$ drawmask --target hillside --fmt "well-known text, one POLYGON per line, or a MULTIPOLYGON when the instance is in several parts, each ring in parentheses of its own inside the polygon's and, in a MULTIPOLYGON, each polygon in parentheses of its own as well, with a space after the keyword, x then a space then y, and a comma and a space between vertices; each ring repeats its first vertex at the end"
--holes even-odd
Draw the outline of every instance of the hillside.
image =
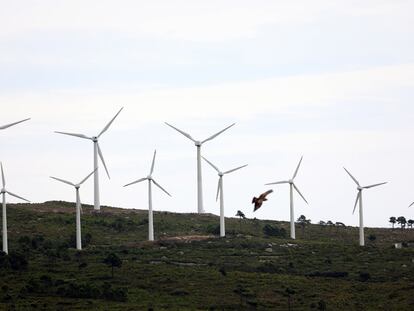
POLYGON ((10 256, 0 255, 0 310, 9 310, 183 310, 288 310, 289 303, 292 310, 412 310, 414 306, 414 248, 393 249, 394 242, 414 242, 414 230, 368 228, 365 235, 377 237, 364 248, 358 246, 358 229, 353 227, 328 227, 308 224, 303 231, 297 226, 297 240, 293 241, 280 235, 270 236, 265 234, 263 228, 267 225, 288 230, 288 224, 284 222, 232 218, 226 219, 228 238, 217 238, 215 234, 219 221, 217 216, 158 212, 154 213, 154 222, 156 242, 147 242, 147 212, 143 210, 130 210, 106 207, 99 213, 94 213, 91 206, 83 206, 82 234, 86 248, 80 253, 73 248, 75 235, 74 203, 52 201, 41 204, 8 204, 9 245, 10 256), (113 252, 123 261, 121 267, 115 267, 113 278, 110 267, 103 260, 113 252))

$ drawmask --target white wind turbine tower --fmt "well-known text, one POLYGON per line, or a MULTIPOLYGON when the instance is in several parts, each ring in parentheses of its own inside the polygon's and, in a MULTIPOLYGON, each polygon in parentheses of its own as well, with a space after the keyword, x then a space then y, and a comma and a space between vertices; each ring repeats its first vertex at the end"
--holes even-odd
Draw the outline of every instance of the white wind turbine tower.
POLYGON ((153 219, 152 198, 152 183, 153 183, 168 195, 171 196, 168 192, 153 179, 152 174, 154 170, 155 161, 156 155, 156 151, 155 149, 149 175, 145 177, 124 185, 124 187, 138 183, 142 182, 143 181, 148 180, 148 200, 149 204, 148 225, 148 240, 153 242, 154 238, 153 219))
POLYGON ((108 177, 110 179, 109 173, 103 157, 103 155, 99 145, 99 139, 104 132, 106 132, 115 119, 123 109, 123 106, 117 113, 98 135, 90 137, 83 134, 69 133, 65 132, 55 131, 56 133, 73 136, 93 141, 94 161, 94 210, 100 210, 100 203, 99 182, 98 158, 98 154, 99 155, 108 177))
POLYGON ((2 180, 2 188, 0 192, 2 195, 2 220, 3 240, 3 252, 7 253, 8 255, 8 243, 7 224, 7 220, 6 201, 6 194, 8 194, 14 197, 18 198, 27 202, 31 202, 21 197, 12 193, 5 188, 6 184, 3 168, 2 163, 0 163, 1 168, 2 180))
POLYGON ((355 211, 358 203, 359 201, 359 238, 360 246, 364 246, 365 244, 364 232, 363 213, 363 207, 362 190, 367 189, 375 187, 386 184, 388 182, 384 182, 367 186, 362 187, 355 177, 345 168, 344 168, 347 173, 355 183, 356 183, 358 192, 353 211, 353 215, 355 211))
POLYGON ((75 184, 69 181, 54 177, 51 176, 50 178, 54 179, 60 182, 70 185, 74 187, 76 191, 76 246, 77 250, 82 250, 81 233, 81 220, 80 215, 82 210, 80 197, 79 190, 80 186, 96 171, 93 171, 80 182, 77 184, 75 184))
POLYGON ((213 135, 202 141, 196 140, 189 134, 165 122, 165 124, 174 129, 189 139, 194 143, 197 148, 197 191, 198 213, 204 213, 203 202, 202 176, 201 159, 201 147, 204 143, 213 139, 231 127, 235 125, 235 123, 234 123, 213 135))
POLYGON ((225 237, 225 226, 224 207, 224 199, 223 180, 223 176, 227 174, 231 173, 247 166, 247 164, 230 170, 224 172, 220 171, 217 167, 205 158, 203 157, 204 160, 212 167, 217 171, 219 178, 217 191, 216 198, 216 202, 220 193, 220 235, 221 237, 225 237))
POLYGON ((19 121, 9 124, 1 126, 0 125, 0 130, 3 130, 10 127, 26 121, 30 120, 30 118, 29 118, 19 121))
POLYGON ((295 186, 294 180, 296 177, 301 164, 303 159, 303 156, 302 156, 296 169, 293 176, 290 180, 286 181, 275 182, 266 184, 266 185, 285 184, 289 184, 290 186, 290 235, 292 239, 296 239, 295 230, 295 225, 294 208, 293 193, 293 189, 295 189, 297 193, 301 196, 304 201, 308 204, 307 200, 304 197, 296 185, 295 186))

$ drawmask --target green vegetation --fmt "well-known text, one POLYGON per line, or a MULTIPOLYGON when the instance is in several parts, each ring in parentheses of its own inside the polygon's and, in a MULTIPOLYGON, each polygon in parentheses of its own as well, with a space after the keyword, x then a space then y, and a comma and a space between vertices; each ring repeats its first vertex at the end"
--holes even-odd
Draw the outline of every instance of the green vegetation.
POLYGON ((10 255, 0 253, 0 310, 9 310, 196 310, 412 310, 414 306, 414 248, 410 247, 414 241, 414 229, 401 230, 366 228, 366 235, 369 242, 365 248, 358 247, 358 229, 353 227, 309 224, 305 217, 300 217, 305 225, 297 223, 298 239, 293 241, 288 238, 289 224, 285 222, 252 219, 226 218, 227 238, 216 237, 219 220, 219 216, 160 212, 154 214, 156 242, 147 242, 147 211, 105 208, 99 213, 94 213, 91 206, 83 206, 82 227, 84 250, 80 252, 74 249, 75 215, 74 203, 60 202, 47 202, 43 204, 17 204, 8 206, 9 240, 10 255), (398 249, 393 248, 396 242, 402 242, 405 247, 398 249))

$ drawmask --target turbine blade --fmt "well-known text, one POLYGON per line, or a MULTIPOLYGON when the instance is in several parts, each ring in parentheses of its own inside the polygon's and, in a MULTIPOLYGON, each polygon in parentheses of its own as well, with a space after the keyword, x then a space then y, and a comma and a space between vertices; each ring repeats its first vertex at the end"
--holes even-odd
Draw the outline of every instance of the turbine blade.
POLYGON ((74 186, 76 185, 72 183, 72 182, 61 179, 56 177, 50 176, 50 178, 54 179, 63 183, 70 184, 68 185, 74 186))
POLYGON ((235 123, 234 123, 229 126, 220 131, 213 135, 201 142, 201 144, 203 144, 208 141, 213 139, 228 129, 235 125, 235 123))
POLYGON ((71 133, 65 132, 55 131, 55 133, 57 133, 65 135, 73 136, 81 138, 86 139, 92 140, 92 138, 87 136, 83 134, 71 133))
POLYGON ((367 186, 366 186, 362 188, 367 189, 375 187, 382 185, 387 184, 387 182, 382 182, 384 183, 380 183, 367 186))
POLYGON ((5 192, 10 195, 25 201, 30 203, 30 201, 22 197, 8 191, 5 192))
POLYGON ((297 175, 299 169, 301 165, 303 158, 303 156, 302 156, 299 162, 292 178, 292 180, 295 179, 295 178, 297 175))
POLYGON ((280 181, 278 182, 274 182, 265 184, 265 185, 269 185, 284 184, 289 183, 289 181, 280 181))
POLYGON ((191 140, 195 143, 196 141, 191 135, 177 128, 166 122, 165 123, 165 124, 174 129, 183 135, 191 140))
POLYGON ((94 170, 80 182, 79 185, 82 185, 89 177, 95 173, 96 169, 94 170))
POLYGON ((132 182, 125 185, 124 186, 124 187, 138 183, 142 182, 143 181, 147 180, 146 176, 145 178, 142 178, 132 182))
POLYGON ((79 205, 80 209, 80 213, 83 214, 83 212, 81 200, 80 193, 78 193, 79 205))
POLYGON ((227 171, 222 174, 228 174, 243 168, 249 165, 246 165, 248 164, 241 166, 227 171))
POLYGON ((4 188, 6 184, 5 179, 3 168, 3 166, 1 162, 0 161, 1 168, 2 180, 3 188, 4 188))
POLYGON ((222 177, 220 177, 218 181, 218 184, 216 198, 216 202, 218 199, 221 187, 221 185, 222 177))
POLYGON ((97 137, 99 138, 103 133, 107 131, 107 130, 110 126, 120 113, 123 109, 123 107, 122 107, 111 120, 103 129, 97 137))
POLYGON ((410 204, 409 207, 412 207, 414 204, 414 202, 410 204))
POLYGON ((156 149, 154 152, 151 168, 149 176, 150 175, 152 175, 154 169, 156 154, 156 149))
POLYGON ((99 143, 97 143, 97 148, 99 156, 103 164, 108 177, 110 180, 110 176, 105 162, 103 156, 102 152, 100 148, 99 143))
POLYGON ((299 190, 295 184, 293 184, 293 186, 298 193, 307 204, 309 204, 305 198, 299 190))
POLYGON ((220 173, 220 171, 217 167, 204 157, 202 156, 203 159, 212 167, 219 173, 220 173))
POLYGON ((166 190, 162 187, 153 179, 152 178, 152 182, 157 186, 168 195, 171 196, 166 190))
POLYGON ((9 124, 1 126, 0 125, 0 130, 2 130, 18 124, 24 122, 28 120, 30 120, 30 118, 29 118, 22 120, 9 124))
POLYGON ((352 215, 353 214, 354 214, 355 211, 358 203, 360 199, 361 192, 358 192, 354 207, 352 215))
POLYGON ((344 169, 348 174, 354 181, 359 187, 360 185, 359 183, 354 176, 344 167, 344 169))

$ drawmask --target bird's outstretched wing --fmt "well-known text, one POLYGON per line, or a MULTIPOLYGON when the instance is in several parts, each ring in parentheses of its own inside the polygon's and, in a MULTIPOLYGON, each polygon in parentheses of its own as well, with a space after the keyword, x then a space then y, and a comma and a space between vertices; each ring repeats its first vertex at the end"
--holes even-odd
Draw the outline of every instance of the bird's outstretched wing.
POLYGON ((271 189, 263 193, 259 196, 259 199, 264 200, 266 200, 267 195, 268 195, 274 191, 271 189))

